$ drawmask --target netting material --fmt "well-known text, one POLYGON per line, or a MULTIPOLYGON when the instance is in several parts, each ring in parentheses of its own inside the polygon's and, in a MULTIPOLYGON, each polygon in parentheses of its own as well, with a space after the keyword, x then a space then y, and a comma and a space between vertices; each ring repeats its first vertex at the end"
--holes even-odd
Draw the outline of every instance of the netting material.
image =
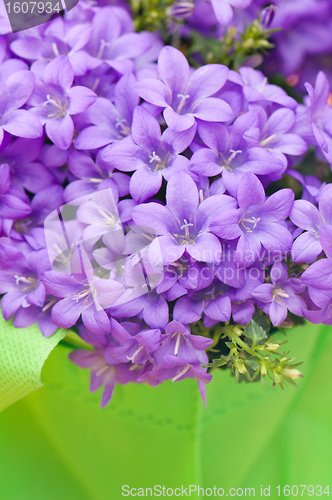
POLYGON ((13 327, 12 322, 6 322, 0 312, 0 412, 4 409, 32 391, 42 387, 41 375, 41 371, 45 361, 52 350, 66 334, 66 330, 60 329, 48 339, 43 336, 38 328, 37 324, 27 328, 21 329, 13 327))

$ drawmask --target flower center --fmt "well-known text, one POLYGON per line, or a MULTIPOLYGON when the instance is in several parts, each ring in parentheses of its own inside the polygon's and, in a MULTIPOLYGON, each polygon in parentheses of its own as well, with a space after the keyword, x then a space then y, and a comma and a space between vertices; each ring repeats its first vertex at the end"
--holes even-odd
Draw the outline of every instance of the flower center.
POLYGON ((179 114, 180 114, 186 102, 186 100, 191 96, 187 94, 188 95, 180 94, 181 93, 177 94, 177 98, 181 99, 176 112, 179 114))
POLYGON ((258 222, 262 219, 258 217, 256 217, 246 218, 245 215, 249 212, 246 212, 242 217, 239 222, 239 223, 242 227, 241 229, 245 231, 247 233, 252 233, 254 229, 256 229, 258 222), (249 226, 245 224, 252 224, 252 227, 247 227, 249 226))
POLYGON ((23 290, 24 291, 34 288, 37 286, 37 281, 36 279, 32 277, 28 277, 16 275, 14 275, 16 285, 18 285, 21 283, 28 285, 29 286, 24 287, 23 290))
POLYGON ((235 159, 237 155, 242 153, 242 150, 230 150, 230 154, 231 153, 228 159, 226 161, 225 159, 221 153, 220 153, 223 159, 222 167, 229 171, 233 171, 232 167, 231 166, 231 162, 235 159))
POLYGON ((117 119, 116 125, 115 126, 119 133, 120 137, 119 136, 120 139, 129 136, 131 133, 131 129, 126 119, 117 119))
POLYGON ((273 292, 272 290, 272 295, 274 300, 279 303, 282 303, 282 299, 281 301, 280 298, 287 298, 290 296, 285 291, 280 288, 274 287, 273 292))
POLYGON ((108 227, 114 228, 117 224, 118 220, 117 219, 112 213, 103 211, 104 210, 99 209, 98 212, 102 215, 103 219, 103 226, 108 227))
POLYGON ((67 113, 69 106, 68 100, 66 99, 64 103, 57 97, 52 97, 48 94, 46 100, 43 104, 44 106, 48 105, 48 113, 47 117, 50 119, 59 120, 57 119, 62 119, 67 113))

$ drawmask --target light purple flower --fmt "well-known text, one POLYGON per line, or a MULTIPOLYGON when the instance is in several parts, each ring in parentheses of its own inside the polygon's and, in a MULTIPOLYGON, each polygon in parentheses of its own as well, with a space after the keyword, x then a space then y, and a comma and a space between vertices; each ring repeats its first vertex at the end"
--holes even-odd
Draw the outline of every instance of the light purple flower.
POLYGON ((186 250, 194 259, 205 262, 214 262, 219 263, 221 258, 221 247, 220 242, 209 227, 209 221, 212 215, 236 208, 236 200, 228 196, 218 195, 206 199, 199 204, 199 195, 197 187, 191 177, 185 173, 177 172, 172 175, 168 182, 166 197, 167 205, 163 206, 156 203, 141 204, 133 209, 132 216, 136 224, 153 228, 158 236, 151 244, 149 248, 149 257, 152 264, 161 266, 176 262, 186 250))
POLYGON ((130 370, 130 364, 122 364, 107 365, 104 358, 104 349, 100 348, 95 348, 93 353, 89 351, 81 350, 75 350, 69 354, 69 359, 82 368, 91 368, 90 388, 90 392, 94 392, 104 385, 101 403, 102 408, 108 404, 112 397, 116 383, 127 384, 135 378, 135 373, 130 370))
POLYGON ((24 70, 16 72, 0 83, 0 145, 3 141, 4 131, 19 137, 23 137, 31 139, 40 137, 42 134, 42 127, 40 121, 31 112, 24 109, 20 109, 29 99, 34 89, 35 83, 35 78, 32 72, 24 70))
POLYGON ((172 130, 179 132, 188 129, 194 125, 195 119, 199 119, 211 122, 225 122, 232 119, 233 113, 229 105, 223 100, 212 97, 224 84, 227 80, 228 70, 225 66, 212 64, 204 66, 192 72, 185 56, 175 48, 168 46, 161 50, 158 60, 158 68, 161 80, 150 78, 139 81, 135 87, 139 95, 148 102, 164 110, 164 118, 167 124, 172 130))
POLYGON ((110 279, 102 279, 93 275, 93 271, 90 263, 84 253, 78 249, 74 254, 71 261, 72 269, 72 275, 55 271, 50 271, 46 273, 43 281, 48 292, 61 299, 52 309, 52 319, 55 324, 63 328, 68 328, 74 325, 82 314, 83 324, 93 332, 102 335, 108 334, 111 330, 110 321, 103 307, 108 307, 123 294, 124 288, 122 284, 110 279))
POLYGON ((58 147, 65 150, 69 148, 72 142, 74 133, 74 125, 71 116, 82 112, 92 105, 97 98, 96 94, 89 89, 84 87, 76 86, 72 87, 74 76, 73 70, 66 56, 58 56, 47 65, 43 73, 43 80, 37 80, 34 91, 28 103, 33 107, 31 111, 38 116, 41 122, 45 125, 45 129, 48 136, 54 143, 58 147))
POLYGON ((194 137, 196 129, 195 125, 186 131, 177 133, 168 128, 161 136, 160 126, 155 118, 143 107, 137 107, 134 111, 132 127, 132 136, 125 140, 120 141, 105 149, 102 154, 103 159, 112 167, 124 171, 135 171, 130 180, 130 193, 135 201, 142 203, 158 192, 162 184, 163 176, 167 181, 173 173, 179 170, 188 172, 188 160, 179 154, 189 147, 194 137))
POLYGON ((272 267, 270 272, 271 284, 267 283, 261 285, 254 289, 252 293, 254 298, 263 304, 263 309, 270 317, 273 325, 277 326, 283 322, 287 316, 288 310, 298 316, 303 316, 302 310, 306 308, 305 302, 299 294, 305 290, 306 286, 300 279, 294 278, 288 278, 288 273, 287 266, 281 262, 276 262, 272 267))

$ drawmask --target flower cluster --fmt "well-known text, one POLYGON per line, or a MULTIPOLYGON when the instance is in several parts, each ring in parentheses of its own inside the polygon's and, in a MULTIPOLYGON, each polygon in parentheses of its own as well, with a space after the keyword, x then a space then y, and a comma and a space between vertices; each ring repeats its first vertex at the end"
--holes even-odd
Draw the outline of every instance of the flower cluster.
MULTIPOLYGON (((261 72, 245 65, 237 72, 219 63, 192 68, 182 51, 164 44, 158 35, 146 32, 134 33, 132 18, 125 4, 97 6, 82 0, 72 12, 45 25, 13 35, 0 36, 0 286, 2 315, 17 327, 25 327, 37 322, 44 336, 51 336, 58 327, 75 328, 93 351, 75 350, 69 357, 79 366, 91 369, 91 391, 104 385, 102 405, 108 404, 116 383, 143 382, 156 385, 166 380, 196 379, 205 402, 205 386, 211 379, 206 351, 217 345, 224 326, 231 325, 226 334, 233 340, 229 359, 237 374, 245 374, 251 365, 237 356, 242 329, 262 311, 272 327, 291 324, 295 316, 332 324, 332 187, 311 176, 302 176, 299 166, 312 145, 320 162, 332 164, 332 110, 329 103, 330 89, 325 73, 319 72, 315 85, 307 84, 308 96, 301 105, 278 86, 270 84, 261 72), (302 199, 294 200, 294 190, 280 185, 287 177, 302 186, 302 199)), ((299 373, 285 357, 271 364, 258 354, 258 371, 264 376, 271 368, 275 381, 296 378, 299 373)), ((212 4, 216 16, 230 22, 233 7, 247 8, 250 1, 215 0, 212 4)), ((269 343, 263 348, 254 341, 251 349, 273 351, 269 343)))

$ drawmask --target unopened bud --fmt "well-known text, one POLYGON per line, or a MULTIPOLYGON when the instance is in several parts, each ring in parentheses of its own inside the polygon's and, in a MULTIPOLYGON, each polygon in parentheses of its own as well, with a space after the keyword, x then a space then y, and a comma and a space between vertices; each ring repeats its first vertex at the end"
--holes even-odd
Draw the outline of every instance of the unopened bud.
POLYGON ((167 11, 167 15, 172 18, 180 20, 183 20, 191 16, 194 11, 194 4, 191 0, 185 1, 186 0, 182 1, 174 2, 167 11))
POLYGON ((303 376, 303 375, 299 370, 295 369, 284 369, 283 372, 283 376, 288 378, 295 379, 302 378, 303 376))
POLYGON ((261 15, 261 25, 264 30, 268 29, 271 25, 273 21, 278 10, 276 6, 272 4, 262 10, 261 15))
POLYGON ((265 348, 266 350, 271 351, 277 351, 279 349, 280 345, 276 343, 270 343, 272 344, 267 344, 265 348))
POLYGON ((243 332, 242 331, 240 328, 236 327, 235 328, 234 326, 233 331, 236 335, 241 336, 243 332))
POLYGON ((242 362, 238 362, 237 360, 236 364, 236 367, 239 372, 239 373, 244 374, 247 372, 247 368, 245 366, 242 362))
POLYGON ((264 377, 267 373, 267 370, 266 365, 262 365, 261 368, 261 373, 264 377))

